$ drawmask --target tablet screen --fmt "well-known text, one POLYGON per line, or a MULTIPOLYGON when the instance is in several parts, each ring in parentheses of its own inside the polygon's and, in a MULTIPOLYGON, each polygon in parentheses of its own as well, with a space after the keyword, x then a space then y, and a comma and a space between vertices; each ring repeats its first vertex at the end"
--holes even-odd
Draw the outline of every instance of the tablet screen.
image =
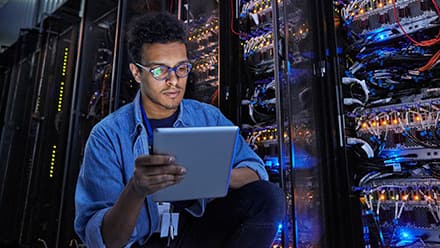
POLYGON ((153 193, 152 197, 154 201, 175 201, 196 199, 222 197, 226 195, 229 185, 230 175, 234 159, 234 152, 239 130, 237 126, 225 126, 219 127, 199 127, 177 128, 158 128, 154 130, 154 135, 153 152, 156 154, 169 154, 175 156, 177 164, 185 167, 187 171, 183 180, 179 183, 153 193))

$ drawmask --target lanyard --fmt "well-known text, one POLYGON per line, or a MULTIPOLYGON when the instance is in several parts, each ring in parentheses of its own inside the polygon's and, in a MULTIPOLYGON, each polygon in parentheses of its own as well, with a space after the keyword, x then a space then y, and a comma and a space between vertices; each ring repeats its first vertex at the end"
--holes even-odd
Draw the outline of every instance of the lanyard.
POLYGON ((149 150, 150 154, 152 152, 153 138, 153 131, 150 123, 143 106, 142 99, 141 97, 140 99, 140 103, 143 119, 145 125, 147 129, 148 142, 149 150))

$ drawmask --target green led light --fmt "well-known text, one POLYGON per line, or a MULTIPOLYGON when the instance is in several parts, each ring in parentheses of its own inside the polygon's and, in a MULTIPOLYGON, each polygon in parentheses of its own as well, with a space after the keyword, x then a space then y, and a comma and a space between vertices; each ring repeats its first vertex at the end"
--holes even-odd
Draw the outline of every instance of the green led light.
POLYGON ((53 177, 53 174, 55 166, 56 151, 57 146, 55 145, 51 146, 53 147, 51 157, 52 157, 51 160, 50 164, 49 177, 53 177))
MULTIPOLYGON (((65 83, 66 82, 62 81, 60 83, 59 97, 58 102, 58 107, 57 111, 60 112, 62 111, 63 92, 64 88, 65 87, 63 87, 65 83)), ((65 47, 64 57, 64 61, 63 62, 61 75, 64 76, 66 76, 66 71, 68 58, 68 54, 69 48, 67 47, 65 47)))

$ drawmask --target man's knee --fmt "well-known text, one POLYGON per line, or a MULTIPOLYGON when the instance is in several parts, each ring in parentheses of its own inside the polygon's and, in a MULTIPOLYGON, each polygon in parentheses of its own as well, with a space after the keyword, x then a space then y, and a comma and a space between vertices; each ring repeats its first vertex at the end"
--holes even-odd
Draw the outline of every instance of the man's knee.
POLYGON ((273 183, 266 181, 256 181, 244 186, 243 189, 246 192, 243 192, 249 200, 255 204, 254 207, 258 208, 262 213, 266 215, 270 215, 274 220, 282 220, 284 217, 286 204, 285 199, 285 195, 279 186, 273 183))

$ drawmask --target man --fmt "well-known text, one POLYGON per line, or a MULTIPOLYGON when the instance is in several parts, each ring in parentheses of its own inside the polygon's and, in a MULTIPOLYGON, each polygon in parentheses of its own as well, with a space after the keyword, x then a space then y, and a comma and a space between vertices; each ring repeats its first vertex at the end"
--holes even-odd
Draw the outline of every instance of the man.
POLYGON ((185 177, 185 168, 176 164, 173 156, 151 154, 147 145, 151 143, 152 128, 161 127, 220 126, 233 125, 214 106, 183 98, 188 75, 192 67, 187 57, 186 36, 182 23, 167 13, 151 13, 137 18, 131 23, 128 34, 128 47, 132 62, 129 66, 134 79, 139 83, 140 89, 134 101, 108 116, 93 128, 86 146, 83 164, 80 171, 75 199, 76 205, 75 230, 88 247, 192 247, 266 247, 270 245, 279 224, 283 219, 285 208, 284 196, 279 187, 266 181, 268 177, 261 160, 240 137, 235 154, 235 158, 230 180, 230 189, 226 197, 212 200, 202 199, 196 201, 174 202, 174 209, 180 213, 180 217, 177 236, 172 239, 161 238, 157 232, 159 221, 158 204, 152 201, 150 195, 158 190, 180 182, 185 177))

